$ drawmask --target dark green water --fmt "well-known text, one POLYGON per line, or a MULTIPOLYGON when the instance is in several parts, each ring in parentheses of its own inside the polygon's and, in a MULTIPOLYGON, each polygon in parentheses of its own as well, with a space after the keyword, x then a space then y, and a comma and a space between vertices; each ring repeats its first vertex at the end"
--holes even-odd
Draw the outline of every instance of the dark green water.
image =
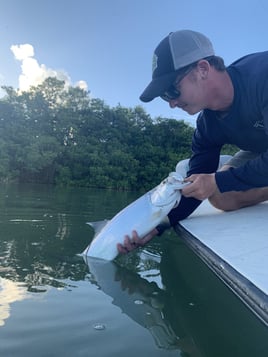
POLYGON ((25 356, 109 356, 124 357, 139 356, 224 357, 268 357, 268 330, 203 264, 181 241, 175 233, 170 232, 155 240, 143 250, 121 257, 114 263, 85 262, 78 254, 84 250, 93 236, 92 229, 84 223, 111 217, 138 195, 131 193, 122 193, 84 189, 62 189, 44 186, 1 186, 0 194, 0 356, 10 357, 25 356))

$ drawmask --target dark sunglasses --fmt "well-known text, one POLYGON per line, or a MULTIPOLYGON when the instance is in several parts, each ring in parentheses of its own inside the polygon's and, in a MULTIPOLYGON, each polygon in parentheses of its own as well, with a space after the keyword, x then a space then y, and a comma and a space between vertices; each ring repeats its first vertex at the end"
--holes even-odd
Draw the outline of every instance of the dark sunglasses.
POLYGON ((162 97, 160 98, 168 102, 172 100, 177 99, 179 96, 180 98, 181 92, 179 90, 178 91, 174 85, 171 85, 169 89, 163 94, 159 97, 162 97))
POLYGON ((179 98, 181 94, 180 90, 179 90, 176 88, 178 85, 187 74, 191 72, 193 68, 195 68, 196 65, 192 66, 192 65, 183 73, 178 75, 175 82, 170 86, 168 90, 163 93, 160 97, 164 100, 168 102, 175 99, 179 98))

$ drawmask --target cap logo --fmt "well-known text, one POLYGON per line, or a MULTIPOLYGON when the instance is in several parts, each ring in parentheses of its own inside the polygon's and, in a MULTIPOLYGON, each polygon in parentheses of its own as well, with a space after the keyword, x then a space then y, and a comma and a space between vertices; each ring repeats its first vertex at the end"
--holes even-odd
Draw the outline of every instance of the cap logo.
POLYGON ((154 53, 152 61, 152 72, 154 72, 157 67, 157 62, 158 58, 156 54, 154 53))

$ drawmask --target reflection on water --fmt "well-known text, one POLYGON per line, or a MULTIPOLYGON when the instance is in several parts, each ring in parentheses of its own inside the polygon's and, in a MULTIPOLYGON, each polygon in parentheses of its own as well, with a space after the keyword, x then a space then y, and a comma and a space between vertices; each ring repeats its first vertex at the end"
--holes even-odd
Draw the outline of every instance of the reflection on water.
POLYGON ((179 240, 175 234, 170 232, 156 239, 143 250, 118 258, 115 263, 88 259, 84 260, 78 253, 82 252, 93 236, 93 231, 85 222, 109 218, 135 198, 135 194, 83 189, 62 189, 44 186, 5 186, 0 189, 0 356, 6 356, 102 356, 144 356, 150 355, 160 357, 232 357, 267 356, 267 330, 179 240))
MULTIPOLYGON (((85 260, 89 267, 89 270, 92 274, 94 280, 104 293, 112 297, 112 303, 120 308, 123 313, 127 315, 133 320, 150 331, 158 348, 171 349, 178 349, 178 338, 172 329, 169 323, 165 318, 163 313, 164 299, 162 298, 163 292, 155 282, 150 282, 143 278, 138 274, 120 266, 113 262, 108 262, 96 259, 85 257, 85 260)), ((159 270, 157 275, 160 275, 159 270)))
POLYGON ((16 301, 19 301, 24 299, 27 297, 27 293, 25 287, 19 285, 10 280, 6 279, 0 277, 0 327, 4 325, 5 324, 5 320, 9 318, 10 314, 10 304, 16 301))

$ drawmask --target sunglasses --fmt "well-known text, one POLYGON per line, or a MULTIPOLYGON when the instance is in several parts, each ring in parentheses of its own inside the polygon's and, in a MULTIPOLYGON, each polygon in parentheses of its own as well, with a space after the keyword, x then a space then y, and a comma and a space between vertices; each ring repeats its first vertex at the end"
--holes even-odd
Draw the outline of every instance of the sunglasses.
POLYGON ((168 102, 175 99, 179 98, 181 94, 180 90, 177 89, 178 84, 179 84, 186 75, 190 73, 195 66, 194 64, 194 66, 190 66, 184 73, 178 75, 175 82, 170 86, 168 90, 163 93, 160 97, 164 100, 168 102))
POLYGON ((180 98, 181 93, 180 91, 176 89, 175 85, 171 85, 169 89, 163 94, 159 97, 165 101, 169 102, 170 101, 178 98, 179 96, 180 98))

